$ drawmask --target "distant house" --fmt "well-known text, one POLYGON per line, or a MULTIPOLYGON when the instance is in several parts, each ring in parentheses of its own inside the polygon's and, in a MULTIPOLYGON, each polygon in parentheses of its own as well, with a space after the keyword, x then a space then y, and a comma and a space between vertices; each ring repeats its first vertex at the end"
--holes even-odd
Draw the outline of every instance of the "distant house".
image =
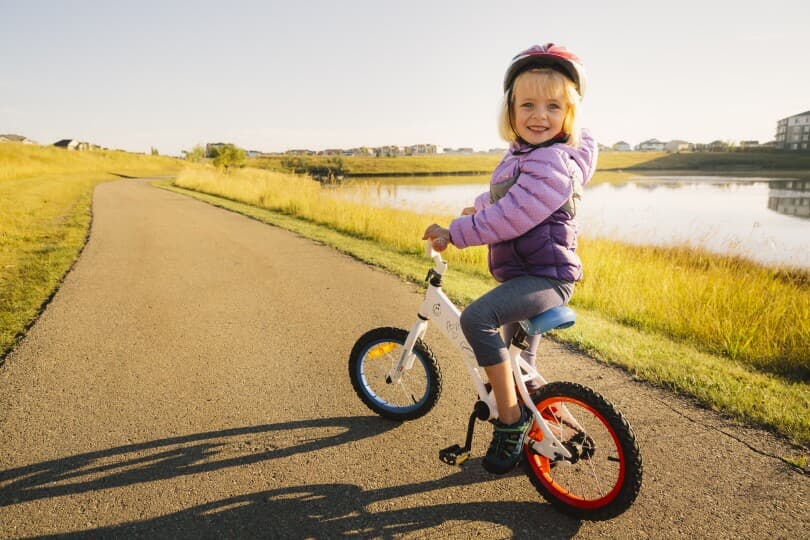
POLYGON ((59 148, 63 148, 68 150, 81 151, 90 150, 90 144, 86 142, 82 142, 75 139, 63 139, 56 142, 52 145, 59 148))
POLYGON ((619 141, 612 146, 612 149, 615 151, 625 152, 633 150, 630 144, 624 141, 619 141))
POLYGON ((406 155, 429 155, 436 154, 437 149, 435 145, 431 144, 418 144, 405 147, 404 151, 406 155))
POLYGON ((782 119, 777 122, 777 130, 775 140, 777 148, 785 150, 810 150, 810 110, 806 112, 782 119))
POLYGON ((680 140, 673 140, 665 143, 664 148, 665 151, 671 153, 676 153, 684 151, 689 151, 694 149, 694 145, 686 141, 680 140))
POLYGON ((758 140, 741 140, 739 144, 740 149, 744 150, 751 149, 757 149, 762 147, 758 140))
POLYGON ((725 152, 733 150, 735 149, 733 142, 729 141, 719 140, 715 140, 709 143, 698 143, 694 144, 693 150, 700 152, 725 152))
POLYGON ((36 144, 36 142, 29 139, 27 137, 15 134, 0 134, 0 142, 12 142, 24 144, 36 144))
POLYGON ((638 151, 663 151, 666 144, 654 138, 642 142, 637 145, 635 149, 638 151))
POLYGON ((389 145, 390 146, 377 147, 373 148, 374 155, 377 157, 394 157, 398 156, 402 154, 402 150, 399 146, 395 146, 389 145))

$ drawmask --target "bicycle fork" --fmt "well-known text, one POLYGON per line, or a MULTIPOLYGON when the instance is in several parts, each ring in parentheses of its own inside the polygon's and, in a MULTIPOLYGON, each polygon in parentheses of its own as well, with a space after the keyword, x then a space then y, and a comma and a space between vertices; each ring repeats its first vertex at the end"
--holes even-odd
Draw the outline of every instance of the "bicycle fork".
POLYGON ((411 368, 415 359, 413 353, 413 349, 415 344, 426 332, 428 320, 420 318, 411 329, 402 348, 399 359, 392 367, 386 377, 386 384, 395 384, 400 382, 403 373, 411 368))

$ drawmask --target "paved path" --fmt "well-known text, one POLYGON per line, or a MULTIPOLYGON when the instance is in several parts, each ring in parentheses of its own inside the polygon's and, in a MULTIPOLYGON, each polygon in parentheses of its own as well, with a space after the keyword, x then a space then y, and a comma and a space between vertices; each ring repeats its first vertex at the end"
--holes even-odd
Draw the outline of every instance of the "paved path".
POLYGON ((575 379, 596 388, 623 408, 637 431, 645 461, 645 482, 637 504, 617 519, 603 523, 577 522, 554 511, 519 473, 493 479, 479 468, 487 437, 476 438, 475 455, 461 470, 439 462, 437 449, 462 439, 471 398, 456 356, 434 330, 427 335, 445 372, 445 391, 435 410, 421 420, 398 426, 371 415, 354 395, 347 376, 347 356, 355 339, 369 328, 382 325, 410 326, 421 296, 414 286, 305 239, 135 180, 122 180, 97 186, 93 227, 87 247, 44 314, 0 370, 0 539, 48 535, 127 538, 366 537, 449 538, 810 538, 810 480, 774 457, 790 451, 765 433, 735 427, 719 417, 546 341, 542 348, 550 379, 575 379))

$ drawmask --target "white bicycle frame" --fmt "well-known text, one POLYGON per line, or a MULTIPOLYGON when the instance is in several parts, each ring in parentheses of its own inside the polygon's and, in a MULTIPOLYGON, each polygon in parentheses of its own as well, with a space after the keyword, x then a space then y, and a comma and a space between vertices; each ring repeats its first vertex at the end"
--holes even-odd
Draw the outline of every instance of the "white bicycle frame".
MULTIPOLYGON (((473 352, 460 327, 460 312, 440 287, 429 283, 424 300, 418 314, 418 319, 409 332, 398 361, 393 366, 388 376, 391 383, 398 383, 404 371, 412 367, 415 359, 413 348, 416 341, 423 337, 428 327, 428 321, 434 320, 447 338, 460 350, 463 362, 480 399, 488 405, 490 413, 490 420, 498 418, 497 404, 493 392, 487 390, 473 352)), ((519 349, 511 357, 511 366, 517 389, 523 402, 532 413, 543 435, 541 440, 532 438, 529 443, 534 451, 550 459, 571 458, 571 454, 554 435, 535 406, 526 387, 526 381, 535 380, 542 384, 547 382, 534 367, 528 364, 521 356, 519 349)), ((449 266, 428 242, 427 250, 434 263, 433 273, 442 277, 449 266)), ((582 429, 567 409, 560 403, 556 408, 567 424, 577 429, 582 429)))

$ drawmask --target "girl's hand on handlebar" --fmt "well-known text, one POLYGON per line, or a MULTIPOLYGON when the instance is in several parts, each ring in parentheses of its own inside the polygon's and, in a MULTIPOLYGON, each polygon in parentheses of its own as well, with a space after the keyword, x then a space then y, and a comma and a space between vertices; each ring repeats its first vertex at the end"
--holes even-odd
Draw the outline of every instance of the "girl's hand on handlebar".
POLYGON ((449 230, 436 224, 432 224, 425 230, 422 240, 430 240, 434 250, 438 252, 444 251, 450 243, 450 234, 449 230))

